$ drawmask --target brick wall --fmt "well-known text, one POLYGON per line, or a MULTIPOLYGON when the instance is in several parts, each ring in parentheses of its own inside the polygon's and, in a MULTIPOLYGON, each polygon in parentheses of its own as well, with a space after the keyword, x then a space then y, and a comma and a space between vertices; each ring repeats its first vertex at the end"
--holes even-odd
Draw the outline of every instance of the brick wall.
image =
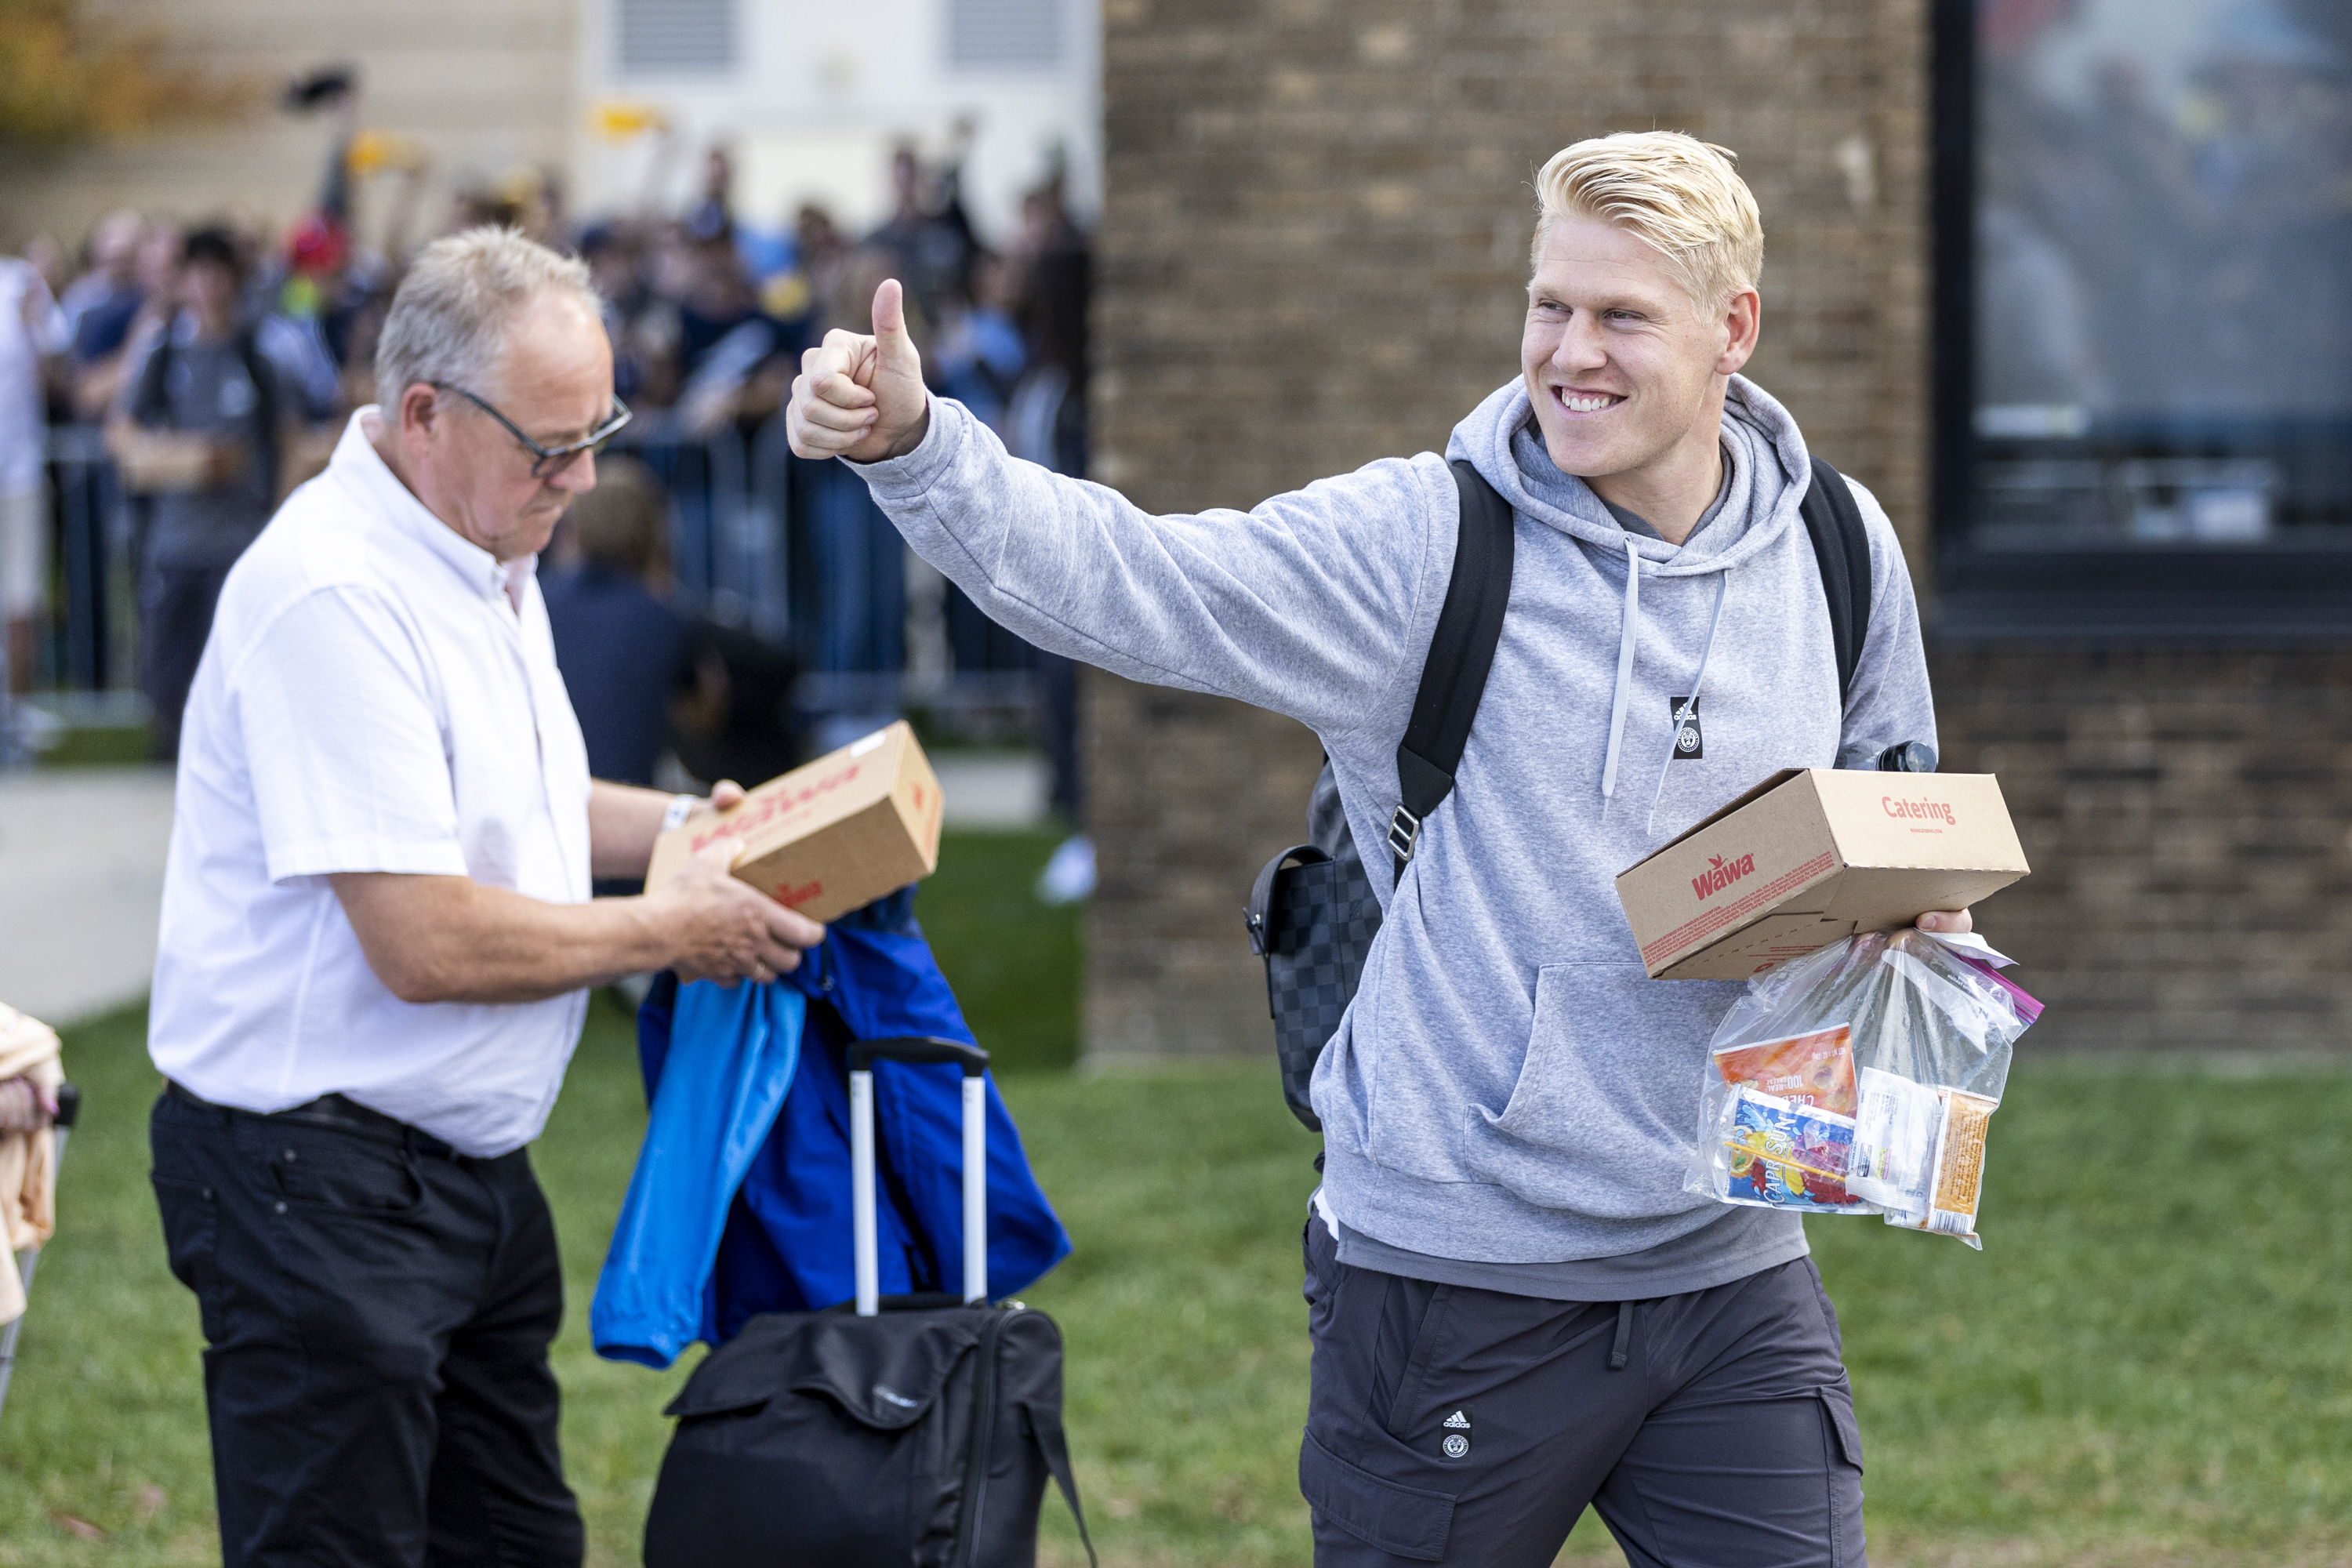
MULTIPOLYGON (((1097 475, 1154 510, 1241 505, 1379 457, 1441 447, 1454 421, 1515 373, 1536 170, 1560 145, 1611 130, 1679 128, 1734 148, 1761 205, 1767 234, 1763 344, 1750 372, 1793 409, 1816 448, 1874 488, 1918 552, 1925 458, 1926 33, 1923 0, 1105 0, 1106 199, 1097 333, 1097 475)), ((1261 1049, 1270 1037, 1261 978, 1242 940, 1238 910, 1258 862, 1297 837, 1318 748, 1298 726, 1211 700, 1148 689, 1089 672, 1090 808, 1104 881, 1091 911, 1088 1050, 1100 1054, 1261 1049)))
POLYGON ((1980 928, 2024 963, 2017 974, 2051 1009, 2030 1040, 2038 1048, 2307 1049, 2338 1044, 2352 1018, 2352 916, 2341 901, 2352 878, 2352 652, 2183 649, 2166 650, 1939 649, 1934 669, 1947 768, 1999 773, 2035 874, 1984 906, 1980 928))
POLYGON ((1086 719, 1089 773, 1088 826, 1097 845, 1099 884, 1090 907, 1083 1047, 1090 1057, 1229 1053, 1271 1047, 1263 970, 1248 951, 1241 917, 1251 878, 1269 855, 1304 837, 1304 806, 1322 758, 1311 734, 1291 721, 1226 700, 1129 683, 1090 669, 1086 719))

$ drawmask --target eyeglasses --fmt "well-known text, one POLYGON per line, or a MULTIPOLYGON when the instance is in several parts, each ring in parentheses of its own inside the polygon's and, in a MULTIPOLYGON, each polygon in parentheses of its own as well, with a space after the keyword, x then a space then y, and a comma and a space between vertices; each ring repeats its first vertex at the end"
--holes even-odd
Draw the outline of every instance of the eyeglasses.
POLYGON ((464 388, 443 383, 426 383, 438 390, 463 397, 494 419, 533 456, 534 460, 530 472, 534 479, 547 479, 563 471, 583 453, 600 451, 632 419, 632 411, 615 395, 608 417, 582 439, 551 449, 533 439, 488 402, 464 388))

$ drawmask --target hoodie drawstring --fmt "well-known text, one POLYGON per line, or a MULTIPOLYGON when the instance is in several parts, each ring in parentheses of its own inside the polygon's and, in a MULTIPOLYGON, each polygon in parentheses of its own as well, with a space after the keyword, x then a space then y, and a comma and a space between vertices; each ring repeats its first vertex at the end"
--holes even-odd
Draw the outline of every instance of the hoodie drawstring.
POLYGON ((1727 595, 1730 571, 1727 567, 1718 575, 1717 592, 1699 666, 1689 697, 1676 710, 1675 729, 1658 780, 1645 825, 1645 833, 1654 829, 1655 810, 1661 797, 1668 769, 1677 754, 1681 737, 1696 708, 1727 595))
POLYGON ((1601 792, 1605 802, 1613 796, 1631 686, 1638 629, 1638 587, 1641 558, 1629 537, 1626 543, 1627 582, 1621 632, 1621 642, 1601 792))
MULTIPOLYGON (((1613 797, 1632 685, 1638 636, 1640 555, 1627 540, 1627 582, 1621 629, 1621 641, 1601 791, 1604 802, 1613 797)), ((1666 765, 1671 766, 1681 734, 1696 709, 1727 592, 1729 567, 1717 573, 1717 591, 1698 669, 1688 699, 1676 710, 1675 730, 1666 754, 1666 765)), ((1650 809, 1649 824, 1653 824, 1666 774, 1662 767, 1650 809)))

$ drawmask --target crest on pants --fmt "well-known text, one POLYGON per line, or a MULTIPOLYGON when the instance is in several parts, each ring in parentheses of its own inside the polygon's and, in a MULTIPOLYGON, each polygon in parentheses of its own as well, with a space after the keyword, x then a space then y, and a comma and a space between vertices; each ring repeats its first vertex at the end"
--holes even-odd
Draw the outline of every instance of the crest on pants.
POLYGON ((1442 1456, 1448 1460, 1459 1460, 1467 1457, 1471 1449, 1472 1416, 1467 1405, 1444 1406, 1446 1413, 1440 1422, 1441 1435, 1439 1447, 1442 1456))

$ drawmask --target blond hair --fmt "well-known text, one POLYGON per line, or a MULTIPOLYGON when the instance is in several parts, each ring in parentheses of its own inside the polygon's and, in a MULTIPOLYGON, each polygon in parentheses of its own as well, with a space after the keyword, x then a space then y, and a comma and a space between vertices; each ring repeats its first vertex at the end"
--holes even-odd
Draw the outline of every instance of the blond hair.
POLYGON ((1752 194, 1734 167, 1736 153, 1678 132, 1623 132, 1579 142, 1553 154, 1538 176, 1538 213, 1530 265, 1539 264, 1545 238, 1552 224, 1568 217, 1593 218, 1623 228, 1659 251, 1694 301, 1710 310, 1738 292, 1756 287, 1764 258, 1760 216, 1752 194))
POLYGON ((394 418, 406 387, 419 383, 457 384, 482 395, 512 319, 522 308, 547 292, 570 292, 597 314, 600 305, 586 264, 534 242, 515 228, 484 226, 446 237, 426 246, 406 270, 387 313, 375 353, 374 377, 378 405, 394 418))

